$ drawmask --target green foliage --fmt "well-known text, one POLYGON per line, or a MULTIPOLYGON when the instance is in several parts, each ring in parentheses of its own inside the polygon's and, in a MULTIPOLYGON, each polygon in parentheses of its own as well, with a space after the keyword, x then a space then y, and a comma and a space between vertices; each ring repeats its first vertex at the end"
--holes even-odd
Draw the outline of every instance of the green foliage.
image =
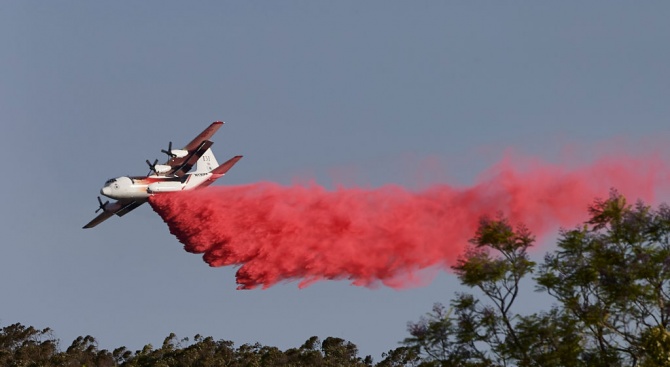
POLYGON ((111 352, 98 349, 97 342, 92 336, 77 337, 64 353, 58 350, 58 340, 53 338, 50 329, 39 330, 19 324, 14 324, 0 329, 0 367, 67 367, 71 366, 122 367, 216 367, 220 366, 235 367, 306 367, 311 366, 336 367, 365 367, 372 366, 372 358, 368 356, 362 359, 358 355, 357 345, 339 338, 328 337, 321 343, 317 337, 311 337, 299 348, 293 348, 284 352, 277 348, 258 344, 244 344, 235 349, 233 342, 196 335, 192 343, 186 338, 179 341, 173 332, 166 337, 160 349, 155 349, 150 343, 134 353, 123 347, 118 348, 111 352))
POLYGON ((670 211, 665 204, 654 210, 640 202, 631 207, 617 191, 612 191, 608 200, 597 200, 590 209, 591 218, 583 228, 563 232, 556 252, 547 255, 537 278, 539 289, 547 292, 562 304, 566 312, 579 322, 586 351, 590 356, 592 365, 634 364, 648 356, 650 335, 657 335, 649 330, 666 330, 670 322, 670 244, 668 240, 670 232, 670 211))
MULTIPOLYGON (((457 294, 448 311, 442 304, 436 304, 431 312, 417 322, 408 324, 408 330, 411 336, 404 341, 406 346, 415 350, 426 360, 445 365, 484 366, 504 365, 514 360, 524 361, 530 358, 527 347, 515 328, 512 321, 517 315, 512 313, 511 308, 519 293, 519 285, 522 278, 533 270, 535 263, 528 258, 527 251, 534 241, 533 237, 525 227, 519 225, 515 230, 506 219, 499 216, 495 219, 485 218, 481 221, 471 246, 453 268, 462 283, 470 288, 478 288, 487 298, 490 303, 484 303, 467 293, 457 294)), ((532 321, 528 318, 527 325, 532 321)))
POLYGON ((525 358, 519 361, 519 365, 530 366, 579 366, 584 364, 580 358, 582 351, 580 332, 574 319, 557 308, 552 308, 549 312, 545 312, 528 316, 519 316, 514 328, 519 342, 519 347, 525 351, 525 358))
POLYGON ((641 336, 640 341, 641 347, 645 352, 641 359, 640 367, 650 367, 654 366, 661 367, 666 367, 670 366, 670 333, 666 328, 658 327, 654 327, 646 330, 641 336))
POLYGON ((381 356, 384 358, 381 362, 376 365, 378 367, 416 367, 421 363, 421 359, 416 349, 414 348, 404 346, 388 351, 381 356))
POLYGON ((16 323, 2 328, 0 331, 0 365, 9 367, 18 366, 53 366, 58 350, 58 341, 51 336, 51 330, 47 328, 40 330, 16 323))

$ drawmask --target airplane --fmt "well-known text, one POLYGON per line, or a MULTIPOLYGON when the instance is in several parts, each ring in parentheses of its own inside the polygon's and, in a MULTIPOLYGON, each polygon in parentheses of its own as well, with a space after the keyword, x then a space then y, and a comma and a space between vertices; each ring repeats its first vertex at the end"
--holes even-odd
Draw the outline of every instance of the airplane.
POLYGON ((113 203, 107 201, 103 203, 98 195, 99 208, 95 212, 103 211, 99 215, 89 222, 83 228, 93 228, 115 214, 120 217, 135 209, 147 201, 151 195, 177 192, 202 188, 208 186, 221 177, 241 159, 241 155, 235 156, 219 166, 210 147, 214 143, 210 139, 224 123, 220 121, 214 122, 182 149, 172 149, 172 142, 169 142, 168 149, 160 151, 168 156, 166 164, 158 164, 158 158, 152 163, 146 160, 150 170, 146 176, 123 176, 107 180, 100 192, 104 196, 118 200, 113 203), (195 164, 196 170, 190 172, 195 164))

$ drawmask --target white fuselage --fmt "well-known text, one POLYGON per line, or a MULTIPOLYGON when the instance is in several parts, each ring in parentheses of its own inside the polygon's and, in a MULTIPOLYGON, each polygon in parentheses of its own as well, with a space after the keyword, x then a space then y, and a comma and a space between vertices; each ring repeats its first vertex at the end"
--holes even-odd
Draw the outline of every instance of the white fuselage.
POLYGON ((100 192, 104 196, 118 200, 137 199, 146 199, 150 196, 156 194, 182 191, 196 188, 206 181, 213 174, 209 173, 190 173, 180 177, 174 177, 158 176, 154 175, 145 177, 132 177, 124 176, 108 180, 100 192))

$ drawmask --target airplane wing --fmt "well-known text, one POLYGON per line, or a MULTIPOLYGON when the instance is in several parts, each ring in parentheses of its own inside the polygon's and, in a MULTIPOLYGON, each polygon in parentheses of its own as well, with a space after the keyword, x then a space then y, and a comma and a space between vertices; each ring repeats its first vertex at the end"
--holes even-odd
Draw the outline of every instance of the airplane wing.
POLYGON ((224 123, 220 121, 214 122, 195 138, 185 146, 182 150, 188 151, 187 155, 183 157, 171 157, 166 164, 172 167, 172 170, 166 173, 168 175, 175 175, 180 177, 187 173, 213 143, 209 140, 218 130, 224 123))
POLYGON ((180 158, 171 158, 166 164, 172 166, 172 169, 165 174, 170 175, 174 175, 180 177, 184 176, 197 162, 204 153, 210 148, 213 142, 206 140, 202 142, 194 150, 189 150, 189 154, 187 156, 180 158))
POLYGON ((92 228, 113 216, 115 214, 118 216, 122 216, 133 210, 141 205, 147 201, 135 200, 133 201, 118 201, 114 203, 105 206, 102 213, 97 216, 83 227, 84 229, 88 228, 92 228))
POLYGON ((92 228, 96 226, 102 222, 113 216, 115 214, 112 212, 104 211, 84 226, 83 225, 83 229, 92 228))
POLYGON ((225 122, 218 121, 214 122, 195 138, 182 149, 186 150, 191 151, 200 145, 203 141, 209 140, 218 130, 225 122))

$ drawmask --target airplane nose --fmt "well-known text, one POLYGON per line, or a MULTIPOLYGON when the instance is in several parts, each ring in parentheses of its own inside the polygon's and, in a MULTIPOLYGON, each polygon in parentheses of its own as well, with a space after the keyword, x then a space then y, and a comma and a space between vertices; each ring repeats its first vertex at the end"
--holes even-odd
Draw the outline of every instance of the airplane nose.
POLYGON ((100 191, 101 194, 107 196, 109 196, 111 192, 111 189, 108 187, 103 187, 100 191))

